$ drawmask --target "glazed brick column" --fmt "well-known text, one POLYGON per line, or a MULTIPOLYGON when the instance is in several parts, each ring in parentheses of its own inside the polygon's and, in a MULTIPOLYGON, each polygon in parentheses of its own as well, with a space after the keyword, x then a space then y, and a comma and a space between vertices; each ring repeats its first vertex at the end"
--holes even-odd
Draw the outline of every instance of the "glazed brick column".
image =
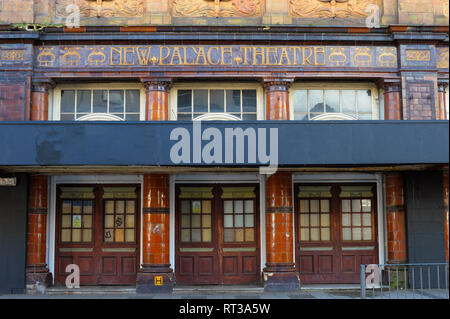
POLYGON ((388 263, 402 263, 406 262, 407 258, 406 226, 404 202, 404 195, 403 178, 401 173, 388 173, 385 175, 386 191, 387 219, 388 254, 388 263))
POLYGON ((446 106, 445 91, 448 84, 446 83, 438 83, 438 87, 439 105, 439 118, 437 119, 442 120, 446 120, 446 114, 448 106, 447 104, 446 106))
POLYGON ((384 82, 384 106, 385 104, 384 111, 384 120, 401 120, 402 118, 401 91, 401 87, 400 83, 396 82, 384 82))
MULTIPOLYGON (((169 182, 169 174, 145 174, 143 184, 143 240, 142 244, 143 254, 142 266, 137 277, 137 284, 136 288, 138 293, 171 293, 173 290, 173 271, 170 267, 169 232, 170 227, 169 182), (162 278, 162 285, 156 285, 157 281, 162 278)), ((146 89, 146 121, 163 121, 168 120, 168 96, 170 85, 170 81, 157 81, 153 79, 142 79, 146 89)))
POLYGON ((47 268, 46 259, 46 242, 47 224, 48 202, 48 177, 41 175, 30 176, 28 206, 27 231, 26 282, 28 288, 33 288, 39 285, 49 286, 52 282, 52 277, 47 268))
POLYGON ((31 121, 48 121, 49 103, 49 91, 53 86, 53 82, 49 81, 33 81, 32 85, 31 104, 31 121))
MULTIPOLYGON (((267 178, 266 185, 266 266, 264 270, 264 289, 267 291, 294 291, 300 289, 299 277, 294 264, 294 254, 293 229, 294 219, 292 201, 292 174, 288 172, 279 172, 267 178)), ((286 79, 266 80, 264 84, 266 92, 266 120, 289 120, 289 90, 292 80, 286 79)))
POLYGON ((146 105, 145 103, 146 116, 145 114, 146 121, 165 121, 169 120, 168 102, 169 96, 169 92, 171 81, 167 79, 141 79, 146 89, 146 105))
POLYGON ((448 166, 447 168, 443 170, 443 192, 444 214, 444 218, 445 236, 446 258, 447 263, 449 260, 449 171, 448 166))
POLYGON ((265 79, 264 84, 266 95, 266 120, 290 120, 289 101, 289 90, 292 80, 290 79, 265 79))

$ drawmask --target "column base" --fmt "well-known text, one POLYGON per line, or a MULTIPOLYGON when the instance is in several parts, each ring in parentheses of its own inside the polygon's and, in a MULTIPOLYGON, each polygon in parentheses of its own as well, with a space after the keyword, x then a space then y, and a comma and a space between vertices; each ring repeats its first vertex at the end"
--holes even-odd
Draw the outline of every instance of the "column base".
POLYGON ((168 266, 143 266, 137 275, 136 286, 136 293, 141 294, 171 294, 173 291, 173 286, 175 282, 175 277, 172 269, 168 266))
POLYGON ((298 272, 293 267, 289 267, 272 265, 267 267, 263 270, 264 292, 294 292, 300 290, 300 278, 298 272))
POLYGON ((32 294, 37 293, 45 293, 45 288, 52 286, 53 279, 52 274, 48 269, 29 267, 26 271, 26 288, 27 292, 32 294))

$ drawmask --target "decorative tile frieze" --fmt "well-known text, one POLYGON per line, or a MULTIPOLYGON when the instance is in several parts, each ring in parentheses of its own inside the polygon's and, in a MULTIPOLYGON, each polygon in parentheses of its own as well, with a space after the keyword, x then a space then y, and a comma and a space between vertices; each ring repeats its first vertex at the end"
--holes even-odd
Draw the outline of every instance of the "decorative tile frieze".
POLYGON ((76 1, 72 0, 55 0, 54 7, 54 13, 55 17, 66 17, 71 13, 66 11, 67 6, 71 4, 77 4, 80 9, 80 16, 85 18, 88 17, 103 17, 107 18, 112 17, 142 17, 145 12, 145 0, 80 0, 76 1))
POLYGON ((289 11, 292 16, 298 18, 356 18, 360 19, 368 16, 371 11, 367 10, 369 5, 377 5, 381 8, 381 0, 289 0, 289 11))
POLYGON ((173 17, 220 17, 224 18, 231 17, 258 17, 262 15, 263 9, 263 0, 173 0, 173 17))

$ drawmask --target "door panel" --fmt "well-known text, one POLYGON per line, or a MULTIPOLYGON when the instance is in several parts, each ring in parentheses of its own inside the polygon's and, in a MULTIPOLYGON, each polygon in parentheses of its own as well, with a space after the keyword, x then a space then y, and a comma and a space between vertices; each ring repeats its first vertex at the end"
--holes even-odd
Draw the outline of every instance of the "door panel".
POLYGON ((359 267, 361 263, 376 263, 378 259, 375 186, 370 184, 344 185, 331 184, 327 185, 310 185, 296 185, 296 200, 295 204, 296 216, 296 245, 297 263, 302 283, 354 283, 359 282, 359 267))
POLYGON ((254 283, 259 281, 259 256, 258 207, 256 187, 235 186, 231 187, 224 185, 207 186, 203 185, 189 185, 177 187, 176 222, 176 272, 177 282, 184 284, 219 284, 254 283))
POLYGON ((135 284, 138 265, 138 239, 139 186, 125 185, 62 185, 58 187, 57 204, 57 220, 55 281, 59 284, 65 284, 66 273, 65 269, 68 264, 77 264, 80 268, 80 275, 81 285, 120 284, 135 284))

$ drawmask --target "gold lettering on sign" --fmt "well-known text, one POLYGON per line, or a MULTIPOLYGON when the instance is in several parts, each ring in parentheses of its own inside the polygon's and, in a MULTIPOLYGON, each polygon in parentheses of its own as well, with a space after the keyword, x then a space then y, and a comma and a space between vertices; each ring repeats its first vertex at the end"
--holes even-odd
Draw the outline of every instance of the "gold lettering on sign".
POLYGON ((210 47, 207 54, 208 62, 211 65, 217 65, 221 63, 220 57, 215 63, 213 60, 211 55, 212 55, 213 50, 216 50, 216 54, 219 55, 219 48, 217 47, 210 47))
POLYGON ((149 46, 151 47, 137 47, 135 50, 136 54, 138 58, 139 64, 144 66, 152 63, 151 60, 151 48, 153 47, 149 46))
POLYGON ((25 57, 26 51, 24 50, 19 50, 5 49, 7 50, 3 50, 2 49, 0 58, 1 60, 12 61, 25 61, 25 57))
POLYGON ((431 55, 430 50, 406 50, 406 60, 409 61, 419 61, 423 62, 430 61, 431 57, 431 55))
POLYGON ((449 67, 449 48, 447 47, 445 48, 438 48, 437 51, 437 68, 444 69, 448 69, 449 67))

